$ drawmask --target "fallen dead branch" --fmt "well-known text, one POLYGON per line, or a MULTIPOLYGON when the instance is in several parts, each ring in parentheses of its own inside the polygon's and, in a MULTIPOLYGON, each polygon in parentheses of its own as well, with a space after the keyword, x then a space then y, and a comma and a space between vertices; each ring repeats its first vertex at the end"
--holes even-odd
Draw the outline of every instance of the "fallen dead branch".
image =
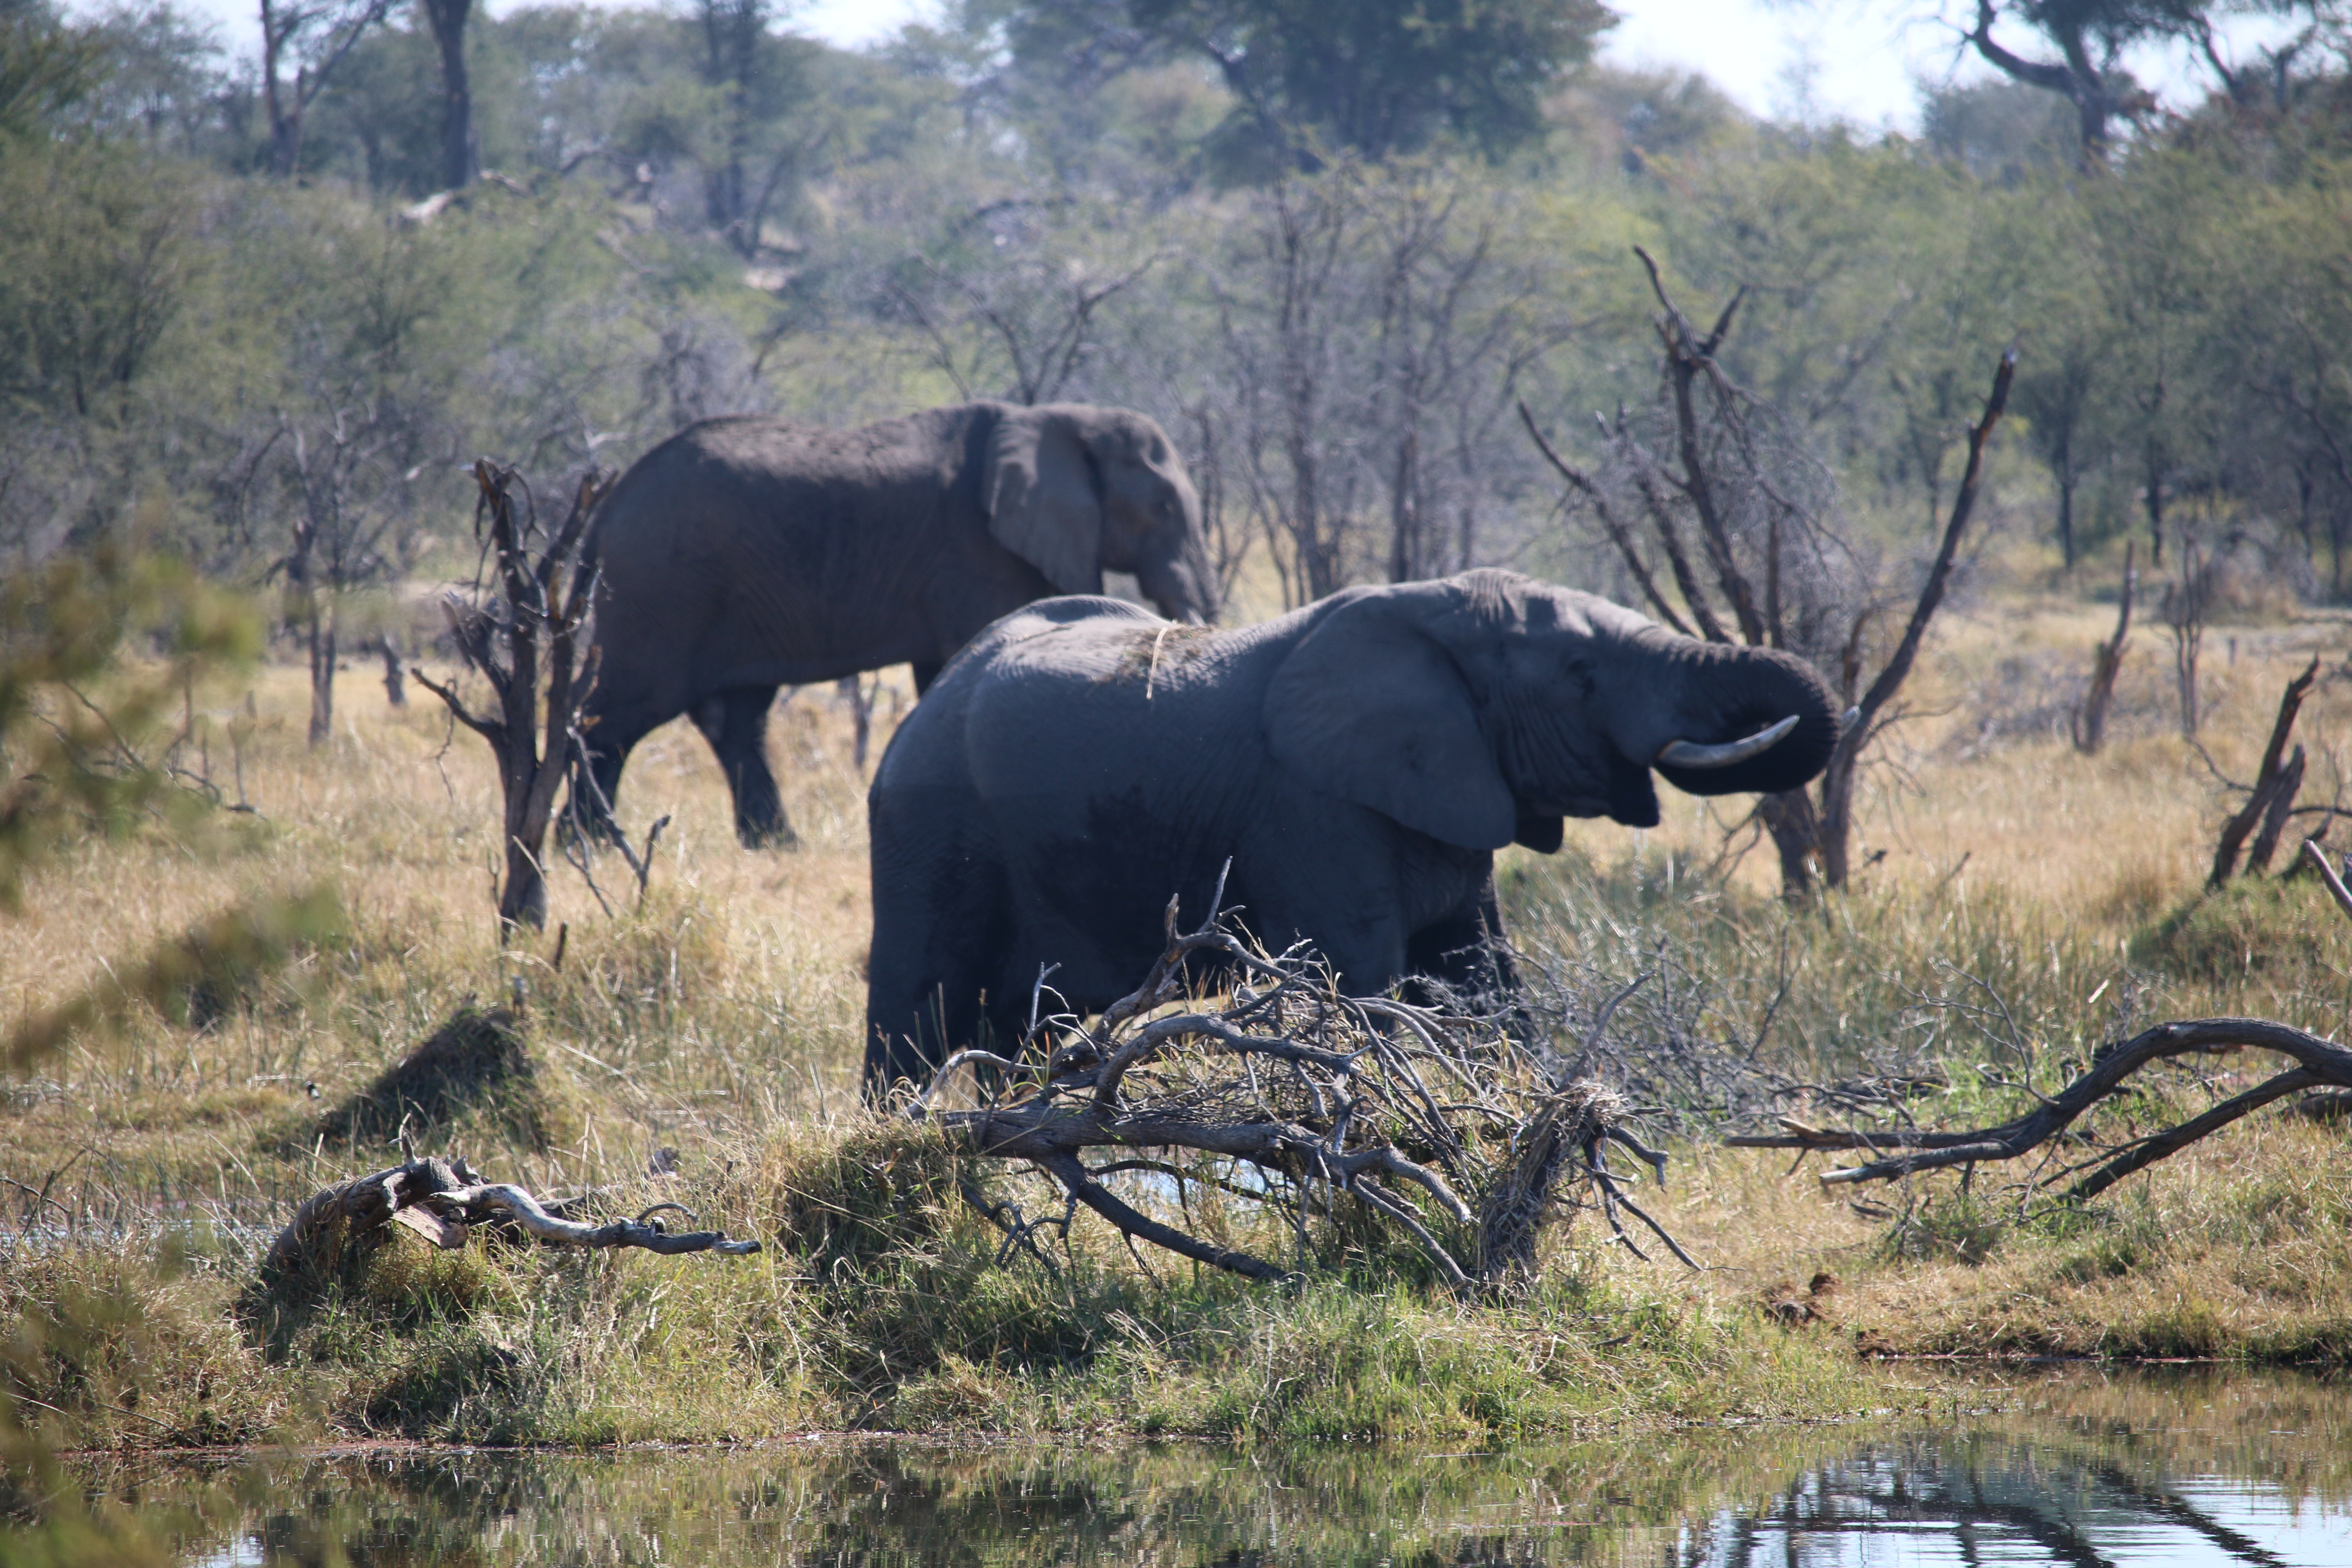
POLYGON ((1015 1057, 967 1049, 946 1061, 909 1108, 971 1154, 1029 1163, 1055 1178, 1071 1206, 1061 1219, 1025 1223, 1001 1204, 991 1215, 1009 1234, 1005 1255, 1087 1207, 1125 1235, 1202 1263, 1261 1280, 1286 1279, 1297 1270, 1203 1239, 1144 1213, 1104 1185, 1103 1177, 1137 1170, 1205 1185, 1280 1219, 1304 1243, 1308 1216, 1349 1204, 1377 1230, 1407 1239, 1457 1293, 1492 1295, 1533 1279, 1538 1230, 1563 1207, 1561 1188, 1580 1183, 1619 1241, 1646 1258, 1622 1221, 1629 1215, 1687 1265, 1688 1254, 1630 1197, 1605 1153, 1612 1142, 1646 1163, 1662 1184, 1665 1159, 1626 1128, 1627 1102, 1600 1083, 1552 1073, 1507 1035, 1499 1017, 1468 1017, 1386 998, 1339 996, 1313 956, 1298 949, 1276 957, 1249 948, 1214 914, 1198 931, 1179 934, 1173 900, 1167 910, 1167 947, 1141 984, 1087 1027, 1068 1016, 1040 1019, 1015 1057), (1165 1012, 1213 972, 1233 983, 1223 1006, 1165 1012), (969 1070, 986 1100, 978 1110, 933 1110, 948 1082, 969 1070), (1194 1156, 1192 1168, 1132 1158, 1090 1168, 1082 1156, 1097 1148, 1194 1156))
POLYGON ((486 1225, 507 1226, 549 1244, 596 1248, 634 1247, 666 1255, 709 1251, 735 1257, 761 1250, 758 1240, 730 1240, 719 1231, 668 1232, 654 1215, 664 1210, 688 1211, 676 1203, 656 1204, 633 1218, 593 1225, 571 1217, 579 1202, 543 1204, 520 1185, 487 1182, 464 1159, 418 1158, 331 1186, 305 1200, 274 1242, 262 1266, 265 1279, 328 1271, 354 1250, 378 1244, 396 1224, 444 1250, 462 1248, 474 1230, 486 1225))
POLYGON ((1885 1157, 1824 1173, 1820 1180, 1830 1185, 1893 1179, 1925 1171, 2014 1160, 2056 1141, 2098 1103, 2123 1089, 2134 1074, 2157 1062, 2189 1056, 2224 1056, 2253 1048, 2291 1058, 2296 1065, 2176 1126, 2107 1147, 2035 1179, 2036 1184, 2077 1176, 2063 1196, 2077 1201, 2091 1199, 2123 1179, 2273 1101, 2314 1087, 2352 1088, 2352 1052, 2299 1029, 2259 1019, 2223 1017, 2164 1023, 2104 1050, 2074 1081, 2023 1116, 1995 1127, 1955 1132, 1913 1130, 1825 1131, 1784 1117, 1780 1133, 1729 1137, 1732 1147, 1864 1152, 1885 1157))

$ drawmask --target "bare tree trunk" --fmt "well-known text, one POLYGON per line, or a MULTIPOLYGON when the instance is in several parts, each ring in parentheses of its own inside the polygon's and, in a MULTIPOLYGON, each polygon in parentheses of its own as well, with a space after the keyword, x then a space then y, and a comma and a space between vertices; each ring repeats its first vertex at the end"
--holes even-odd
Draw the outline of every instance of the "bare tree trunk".
POLYGON ((2120 594, 2118 619, 2115 635, 2109 641, 2097 646, 2092 679, 2083 706, 2074 719, 2073 738, 2076 749, 2084 754, 2095 754, 2103 743, 2105 724, 2128 635, 2137 574, 2133 563, 2136 542, 2127 542, 2126 558, 2120 594))
POLYGON ((276 0, 258 0, 262 37, 261 89, 270 131, 269 171, 275 178, 291 178, 299 169, 304 117, 335 69, 369 28, 382 20, 391 0, 330 0, 306 6, 276 0), (289 55, 297 59, 290 83, 281 74, 289 55), (299 41, 305 35, 317 42, 305 50, 299 41))
POLYGON ((1832 756, 1819 783, 1820 797, 1817 839, 1823 882, 1826 887, 1843 889, 1847 885, 1851 866, 1851 841, 1854 795, 1858 773, 1859 752, 1840 748, 1832 756))
POLYGON ((1398 445, 1391 486, 1391 542, 1389 576, 1391 583, 1415 581, 1425 575, 1421 538, 1422 527, 1419 501, 1418 431, 1408 426, 1398 445))
POLYGON ((2347 508, 2340 501, 2330 508, 2328 526, 2331 552, 2330 595, 2332 601, 2341 603, 2345 590, 2345 563, 2347 528, 2347 508))
POLYGON ((2298 795, 2305 770, 2305 752, 2299 742, 2283 771, 2264 809, 2261 827, 2248 854, 2247 871, 2257 874, 2267 873, 2298 795))
POLYGON ((299 165, 304 103, 299 79, 289 89, 280 84, 279 61, 286 39, 272 29, 270 7, 263 7, 264 35, 263 99, 269 123, 268 173, 277 179, 290 179, 299 165))
POLYGON ((2201 720, 2199 666, 2210 585, 2194 540, 2184 542, 2180 561, 2182 575, 2177 584, 2168 584, 2164 605, 2165 616, 2174 646, 2176 678, 2182 735, 2192 740, 2199 734, 2201 720))
POLYGON ((333 683, 337 653, 337 632, 331 603, 322 605, 315 591, 311 595, 309 633, 309 659, 311 693, 311 706, 308 731, 308 745, 315 749, 331 737, 333 683))
POLYGON ((873 701, 865 686, 863 674, 854 674, 841 679, 837 685, 837 692, 850 702, 853 723, 853 763, 862 779, 869 751, 873 701))
POLYGON ((439 51, 443 92, 443 180, 446 189, 461 189, 474 183, 479 174, 479 147, 471 115, 470 88, 463 45, 473 0, 421 0, 439 51))
POLYGON ((1783 899, 1792 902, 1805 900, 1812 892, 1816 849, 1821 837, 1819 820, 1810 793, 1800 789, 1764 796, 1759 803, 1759 817, 1775 846, 1780 866, 1783 899))
POLYGON ((2077 557, 2074 525, 2074 500, 2077 479, 2071 458, 2071 446, 2063 444, 2058 451, 2056 463, 2059 497, 2058 530, 2064 569, 2071 573, 2075 565, 2077 557))
POLYGON ((391 635, 386 633, 378 641, 378 650, 383 665, 383 679, 389 705, 394 708, 404 708, 407 704, 404 681, 400 656, 391 635))

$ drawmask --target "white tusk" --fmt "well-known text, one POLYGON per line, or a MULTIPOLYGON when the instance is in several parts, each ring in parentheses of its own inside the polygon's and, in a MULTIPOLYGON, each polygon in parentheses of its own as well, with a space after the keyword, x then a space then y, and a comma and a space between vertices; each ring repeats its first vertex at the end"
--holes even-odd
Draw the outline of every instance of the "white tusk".
POLYGON ((1704 744, 1684 740, 1671 741, 1658 752, 1655 763, 1690 769, 1716 769, 1733 765, 1760 754, 1784 738, 1800 721, 1793 714, 1747 738, 1719 744, 1704 744))
POLYGON ((1861 710, 1858 704, 1848 707, 1842 717, 1840 722, 1840 732, 1841 738, 1853 730, 1861 720, 1861 710))

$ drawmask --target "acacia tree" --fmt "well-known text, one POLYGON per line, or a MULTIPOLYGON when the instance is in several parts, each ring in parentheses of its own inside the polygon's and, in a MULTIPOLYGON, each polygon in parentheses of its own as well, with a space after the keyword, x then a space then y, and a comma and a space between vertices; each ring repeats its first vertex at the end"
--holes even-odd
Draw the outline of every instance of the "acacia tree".
POLYGON ((2229 402, 2227 436, 2219 445, 2236 458, 2231 479, 2256 509, 2290 521, 2313 563, 2326 551, 2325 582, 2330 596, 2341 600, 2347 591, 2347 554, 2352 552, 2352 259, 2339 242, 2347 216, 2347 197, 2323 188, 2296 190, 2258 206, 2235 251, 2250 274, 2233 287, 2207 292, 2220 307, 2205 335, 2212 346, 2210 373, 2242 390, 2229 402))
POLYGON ((1976 0, 1974 19, 1965 39, 1978 56, 2012 79, 2065 97, 2077 110, 2083 165, 2091 169, 2105 162, 2115 119, 2153 107, 2147 93, 2116 62, 2125 47, 2146 38, 2177 36, 2194 5, 2165 0, 1976 0), (2032 28, 2054 51, 2055 58, 2033 58, 2012 50, 1993 37, 1994 27, 2006 17, 2032 28))
POLYGON ((1822 483, 1819 468, 1789 460, 1771 410, 1732 383, 1717 358, 1746 294, 1738 292, 1705 334, 1674 303, 1654 259, 1637 247, 1661 310, 1654 322, 1662 352, 1660 406, 1644 419, 1623 411, 1602 426, 1613 468, 1599 478, 1565 461, 1541 434, 1524 403, 1519 412, 1545 456, 1588 506, 1654 612, 1675 629, 1712 641, 1787 648, 1815 659, 1850 706, 1829 763, 1815 786, 1763 797, 1756 816, 1778 850, 1784 896, 1803 897, 1819 879, 1832 889, 1848 881, 1858 763, 1874 738, 1902 715, 1895 702, 1913 668, 1927 629, 1946 595, 1981 487, 1986 445, 2005 407, 2017 362, 2014 348, 2002 354, 1980 416, 1965 429, 1966 460, 1937 547, 1896 641, 1870 672, 1873 631, 1899 603, 1834 521, 1835 496, 1807 493, 1807 477, 1822 483))
POLYGON ((2335 0, 2284 0, 2270 5, 2228 0, 1974 0, 1972 23, 1965 28, 1964 40, 1978 56, 2012 79, 2061 96, 2074 105, 2079 123, 2082 165, 2087 170, 2103 164, 2112 142, 2114 122, 2154 110, 2155 100, 2120 64, 2122 54, 2135 44, 2175 40, 2198 49, 2231 99, 2244 103, 2272 83, 2281 98, 2294 58, 2309 47, 2341 11, 2335 0), (2294 40, 2258 51, 2256 63, 2240 68, 2224 58, 2217 34, 2217 20, 2232 11, 2305 15, 2308 24, 2294 40), (1994 38, 1994 29, 2006 19, 2035 33, 2052 54, 2037 58, 2020 53, 1994 38))
POLYGON ((289 613, 307 642, 313 689, 309 739, 315 747, 331 734, 342 605, 348 595, 394 575, 409 545, 403 528, 415 519, 420 489, 437 481, 435 448, 449 428, 453 374, 430 351, 427 328, 445 310, 455 276, 448 253, 425 233, 332 220, 312 234, 288 233, 282 242, 285 283, 295 298, 280 300, 285 380, 243 466, 257 477, 263 507, 284 531, 269 571, 289 588, 289 613))
MULTIPOLYGON (((1346 0, 1305 5, 1280 0, 1129 0, 1124 22, 1171 49, 1210 62, 1239 103, 1223 133, 1225 141, 1251 142, 1280 166, 1312 172, 1330 151, 1348 150, 1375 160, 1420 148, 1443 132, 1457 133, 1496 157, 1542 134, 1542 100, 1565 72, 1590 57, 1595 38, 1613 19, 1595 0, 1346 0)), ((1079 0, 1050 0, 1067 13, 1095 10, 1079 0)))
POLYGON ((755 258, 762 248, 764 223, 788 185, 834 133, 831 123, 796 113, 814 97, 808 79, 811 45, 775 31, 771 0, 697 0, 690 22, 696 32, 696 69, 719 107, 706 130, 710 141, 701 156, 706 212, 711 225, 743 258, 755 258))
POLYGON ((2239 203, 2223 168, 2176 153, 2135 159, 2130 179, 2106 182, 2087 198, 2095 220, 2096 259, 2109 326, 2100 376, 2112 389, 2105 401, 2120 460, 2135 473, 2154 567, 2163 566, 2168 533, 2179 533, 2176 502, 2220 480, 2214 438, 2219 406, 2234 390, 2216 383, 2210 323, 2215 300, 2240 281, 2232 274, 2244 259, 2227 254, 2239 203))

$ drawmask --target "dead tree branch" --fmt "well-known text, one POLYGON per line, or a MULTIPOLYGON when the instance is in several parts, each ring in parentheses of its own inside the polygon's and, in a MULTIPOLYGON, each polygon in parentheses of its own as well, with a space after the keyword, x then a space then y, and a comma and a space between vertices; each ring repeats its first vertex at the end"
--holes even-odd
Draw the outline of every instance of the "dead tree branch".
POLYGON ((1300 1227, 1318 1189, 1328 1212, 1344 1194, 1379 1230, 1409 1243, 1455 1292, 1489 1296, 1518 1289, 1536 1275, 1538 1232, 1562 1207, 1561 1187, 1580 1182, 1619 1240, 1641 1253, 1617 1216, 1631 1213, 1687 1264, 1688 1255, 1630 1199, 1604 1154, 1612 1142, 1636 1153, 1663 1183, 1664 1159, 1626 1131, 1627 1101, 1600 1084, 1551 1072, 1513 1040, 1499 1017, 1467 1017, 1382 997, 1342 997, 1310 952, 1268 955, 1247 945, 1213 912, 1198 930, 1180 934, 1171 900, 1165 949, 1138 990, 1108 1007, 1090 1029, 1068 1016, 1045 1019, 1013 1057, 967 1049, 946 1060, 908 1109, 972 1155, 1033 1163, 1057 1180, 1069 1200, 1109 1220, 1123 1235, 1255 1280, 1283 1280, 1294 1272, 1244 1251, 1202 1240, 1139 1209, 1103 1185, 1103 1176, 1140 1168, 1198 1182, 1300 1227), (1201 1157, 1210 1169, 1184 1172, 1160 1161, 1122 1160, 1091 1169, 1081 1157, 1089 1149, 1179 1152, 1201 1157), (978 1110, 935 1110, 942 1088, 968 1068, 994 1086, 978 1110), (1181 1006, 1212 974, 1232 983, 1223 1005, 1181 1006))
POLYGON ((1517 405, 1523 424, 1546 462, 1594 506, 1595 514, 1654 611, 1678 633, 1686 636, 1696 635, 1659 589, 1649 568, 1636 550, 1629 529, 1612 509, 1607 492, 1587 474, 1564 461, 1543 435, 1525 400, 1517 405))
POLYGON ((2328 862, 2325 852, 2316 838, 2305 838, 2303 847, 2303 855, 2315 869, 2337 906, 2348 918, 2352 918, 2352 889, 2348 889, 2344 880, 2328 862))
POLYGON ((262 1267, 265 1279, 329 1270, 354 1250, 380 1244, 397 1224, 442 1249, 461 1249, 476 1227, 488 1224, 508 1224, 546 1243, 593 1248, 639 1248, 665 1255, 709 1251, 737 1257, 761 1250, 757 1240, 729 1240, 721 1231, 670 1232, 650 1215, 675 1204, 656 1205, 635 1217, 591 1226, 561 1212, 572 1205, 544 1205, 520 1185, 488 1183, 460 1159, 411 1158, 402 1164, 332 1185, 305 1200, 272 1244, 262 1267))
POLYGON ((2063 1195, 2070 1200, 2088 1200, 2119 1181, 2274 1100, 2315 1086, 2352 1089, 2352 1051, 2284 1025, 2250 1018, 2221 1017, 2161 1024, 2104 1051, 2075 1081, 2024 1115, 1999 1126, 1958 1132, 1906 1130, 1844 1131, 1818 1129, 1786 1121, 1782 1133, 1730 1137, 1729 1146, 1806 1150, 1901 1151, 1860 1165, 1831 1170, 1820 1178, 1827 1185, 1894 1179, 1924 1171, 2012 1160, 2067 1133, 2088 1110, 2122 1089, 2132 1075, 2153 1063, 2187 1056, 2225 1056, 2245 1049, 2265 1050, 2293 1058, 2297 1065, 2173 1128, 2121 1144, 2063 1173, 2087 1172, 2063 1195))

